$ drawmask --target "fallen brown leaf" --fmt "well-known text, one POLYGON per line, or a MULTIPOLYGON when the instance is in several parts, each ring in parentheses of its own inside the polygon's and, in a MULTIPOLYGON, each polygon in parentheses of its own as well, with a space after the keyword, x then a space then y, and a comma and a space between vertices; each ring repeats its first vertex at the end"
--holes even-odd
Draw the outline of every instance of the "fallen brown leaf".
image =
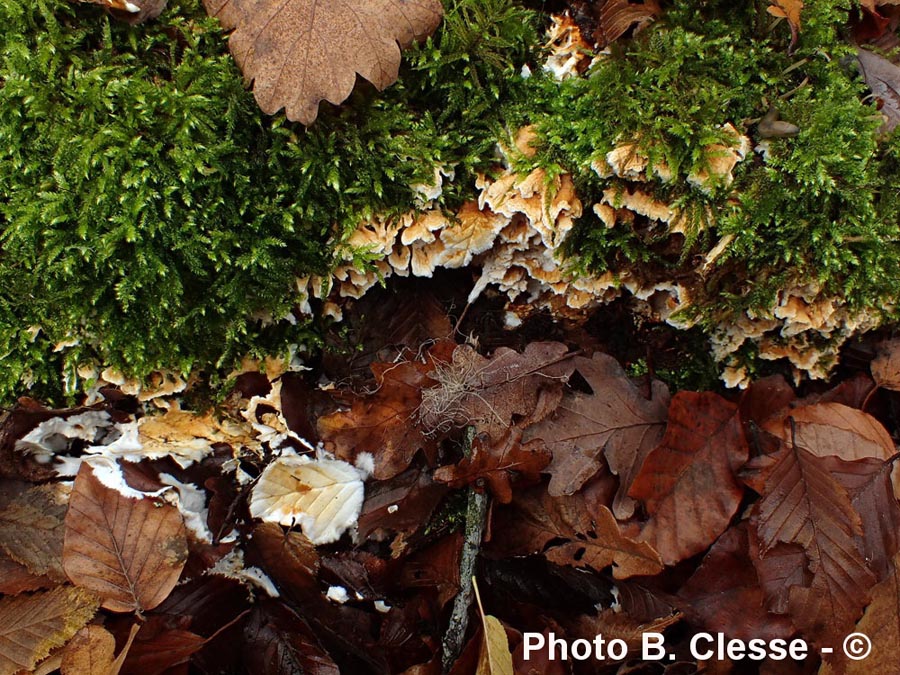
POLYGON ((68 507, 69 487, 58 482, 29 488, 16 497, 0 513, 0 545, 11 558, 24 566, 35 575, 44 575, 57 582, 64 581, 66 577, 63 571, 62 558, 65 515, 68 507))
POLYGON ((271 575, 283 593, 291 597, 295 602, 302 603, 321 594, 317 580, 319 565, 319 556, 314 546, 305 535, 295 532, 285 533, 280 526, 272 523, 261 523, 254 528, 253 535, 248 544, 249 552, 257 557, 266 571, 271 575))
POLYGON ((563 386, 574 367, 565 344, 551 342, 530 342, 521 354, 505 347, 499 348, 488 358, 481 356, 471 346, 463 345, 456 348, 449 363, 437 361, 432 376, 440 385, 424 391, 418 417, 423 427, 432 433, 473 425, 477 433, 484 433, 494 442, 498 442, 513 423, 520 420, 523 426, 540 420, 556 408, 562 397, 563 386))
POLYGON ((862 537, 861 520, 851 504, 847 491, 833 478, 822 460, 798 445, 785 444, 767 480, 765 493, 753 510, 757 514, 756 529, 759 540, 759 556, 764 561, 768 553, 780 542, 799 545, 803 548, 811 580, 808 586, 792 585, 788 592, 788 609, 795 625, 803 631, 807 638, 825 645, 836 643, 859 617, 868 600, 868 594, 876 579, 867 567, 857 542, 862 537))
POLYGON ((785 18, 789 25, 792 37, 790 45, 791 50, 796 44, 801 24, 801 12, 803 8, 803 4, 802 0, 769 0, 770 5, 766 8, 770 14, 777 17, 785 18))
POLYGON ((61 675, 118 675, 140 625, 136 623, 132 626, 127 642, 122 648, 118 656, 115 655, 115 637, 101 625, 89 625, 79 631, 66 646, 63 652, 61 666, 61 675))
POLYGON ((649 519, 642 527, 640 538, 658 551, 666 564, 672 564, 706 550, 725 529, 736 511, 743 495, 743 489, 734 475, 748 457, 749 451, 736 405, 713 393, 680 392, 673 397, 669 412, 669 422, 660 445, 648 455, 628 494, 644 503, 649 519))
POLYGON ((57 585, 47 577, 34 575, 27 568, 11 559, 5 554, 0 551, 0 594, 13 595, 29 591, 50 588, 57 585))
POLYGON ((678 592, 678 596, 686 601, 685 613, 691 620, 709 631, 726 633, 729 637, 747 640, 759 638, 767 640, 790 637, 794 631, 793 626, 785 617, 772 614, 767 611, 764 593, 749 555, 749 542, 746 522, 729 529, 718 539, 693 575, 678 592))
POLYGON ((476 596, 477 604, 482 623, 482 642, 479 655, 476 675, 514 675, 513 661, 505 629, 500 621, 495 617, 485 613, 483 607, 476 579, 473 576, 472 581, 476 596))
POLYGON ((447 486, 433 481, 430 472, 417 468, 412 468, 387 481, 371 481, 366 487, 366 495, 358 521, 358 532, 361 539, 365 540, 376 530, 381 530, 399 533, 407 537, 427 525, 433 512, 448 492, 447 486))
POLYGON ((900 339, 892 339, 879 344, 877 356, 870 364, 871 374, 878 386, 895 391, 900 391, 900 339))
POLYGON ((55 648, 63 645, 93 617, 99 604, 98 599, 87 591, 69 586, 62 586, 57 588, 32 594, 0 599, 0 675, 12 675, 22 670, 30 670, 55 648))
POLYGON ((286 2, 247 0, 203 0, 207 12, 220 20, 226 30, 234 29, 229 39, 229 47, 247 82, 253 82, 256 100, 264 113, 273 114, 284 106, 287 119, 309 125, 317 118, 319 102, 324 99, 336 105, 344 101, 352 91, 357 73, 381 91, 397 79, 401 49, 430 35, 439 24, 442 14, 441 0, 360 0, 352 3, 314 0, 293 0, 286 2))
POLYGON ((371 367, 379 388, 372 396, 354 396, 349 411, 338 412, 318 418, 318 431, 327 448, 340 458, 353 464, 359 454, 365 452, 373 456, 375 466, 374 477, 380 480, 388 479, 404 471, 409 465, 417 451, 421 449, 432 456, 437 448, 435 439, 428 436, 414 423, 422 398, 422 390, 437 384, 431 376, 433 364, 430 360, 425 363, 407 361, 394 364, 375 363, 371 367))
POLYGON ((849 461, 869 457, 885 460, 896 452, 893 440, 880 422, 866 413, 839 403, 818 403, 795 408, 786 412, 782 417, 770 420, 763 428, 788 444, 794 436, 797 444, 818 457, 833 455, 849 461))
POLYGON ((600 3, 598 26, 594 33, 595 43, 601 48, 618 39, 630 29, 639 30, 659 16, 662 11, 656 0, 645 0, 640 3, 633 3, 628 0, 606 0, 600 3))
POLYGON ((595 353, 591 359, 575 357, 574 367, 591 388, 592 393, 588 394, 578 391, 567 392, 554 415, 526 431, 525 440, 540 438, 546 442, 554 457, 547 470, 552 476, 548 490, 554 496, 572 494, 581 488, 602 466, 602 456, 620 480, 620 487, 613 503, 613 512, 621 519, 630 517, 634 510, 634 502, 627 494, 633 479, 647 455, 658 445, 663 436, 670 399, 668 389, 659 380, 651 383, 651 399, 645 398, 629 379, 617 361, 607 354, 595 353))
POLYGON ((282 603, 267 599, 256 606, 251 614, 244 631, 245 644, 244 665, 247 671, 260 675, 339 675, 339 670, 329 655, 321 646, 309 626, 294 612, 282 603))
POLYGON ((472 444, 471 457, 462 459, 458 464, 437 469, 434 474, 434 479, 439 482, 448 483, 451 487, 458 488, 484 481, 498 502, 508 504, 512 499, 512 482, 520 477, 529 481, 539 481, 541 470, 545 468, 550 461, 551 455, 542 439, 535 439, 522 444, 522 428, 513 426, 496 444, 491 444, 485 435, 476 437, 472 444))
POLYGON ((80 470, 74 484, 65 521, 66 528, 63 552, 63 568, 73 583, 99 594, 105 608, 119 612, 142 612, 153 608, 165 599, 177 582, 187 558, 186 531, 182 517, 177 508, 153 498, 131 499, 103 485, 94 475, 89 465, 85 463, 80 470))
POLYGON ((659 554, 648 544, 632 540, 623 534, 609 509, 601 505, 594 507, 595 519, 589 513, 583 496, 579 494, 564 497, 552 498, 541 490, 533 490, 516 496, 510 509, 494 514, 499 521, 491 526, 495 534, 491 544, 507 555, 543 553, 547 559, 558 564, 592 568, 599 571, 612 565, 614 578, 621 579, 637 575, 651 575, 660 572, 663 567, 659 554))

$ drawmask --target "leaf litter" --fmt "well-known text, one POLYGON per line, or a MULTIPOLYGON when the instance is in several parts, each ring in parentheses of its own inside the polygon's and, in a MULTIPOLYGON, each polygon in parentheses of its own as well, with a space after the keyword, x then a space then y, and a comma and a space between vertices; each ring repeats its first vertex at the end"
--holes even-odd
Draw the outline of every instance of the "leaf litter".
MULTIPOLYGON (((804 397, 777 377, 758 381, 739 398, 714 392, 671 392, 651 375, 635 379, 611 354, 579 352, 575 343, 528 340, 488 349, 444 338, 422 342, 414 330, 389 361, 370 360, 371 379, 316 383, 316 372, 248 371, 221 408, 195 413, 181 408, 181 391, 142 404, 124 394, 86 409, 48 410, 26 400, 2 420, 8 462, 0 487, 0 673, 34 668, 53 652, 64 672, 161 672, 177 666, 208 672, 236 666, 261 673, 438 673, 449 605, 459 591, 468 491, 486 492, 491 502, 476 574, 483 610, 472 612, 468 644, 451 672, 525 672, 546 661, 547 672, 568 672, 542 655, 523 661, 523 633, 531 630, 575 640, 601 633, 637 648, 642 630, 666 632, 685 668, 689 638, 700 630, 742 639, 803 637, 818 647, 832 646, 854 629, 870 633, 877 646, 890 651, 900 618, 896 589, 900 512, 892 475, 896 458, 895 341, 882 344, 872 368, 875 379, 862 372, 831 389, 804 397)), ((806 665, 823 673, 856 672, 853 662, 813 655, 806 665)), ((611 660, 584 672, 631 672, 611 660)))

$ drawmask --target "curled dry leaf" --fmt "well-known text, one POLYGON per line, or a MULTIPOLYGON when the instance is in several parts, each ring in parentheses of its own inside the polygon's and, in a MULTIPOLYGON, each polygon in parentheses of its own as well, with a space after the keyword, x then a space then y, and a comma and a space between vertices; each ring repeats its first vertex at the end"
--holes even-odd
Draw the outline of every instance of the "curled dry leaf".
POLYGON ((628 494, 643 503, 649 516, 641 531, 640 539, 649 543, 660 553, 667 564, 672 564, 706 550, 726 528, 737 510, 743 495, 743 489, 734 475, 747 460, 749 451, 736 405, 713 393, 680 392, 673 398, 669 411, 669 422, 661 443, 646 459, 628 494))
POLYGON ((254 93, 261 110, 270 115, 284 107, 288 119, 310 125, 316 118, 320 101, 324 99, 337 106, 351 94, 358 73, 381 91, 397 79, 401 49, 428 36, 437 28, 442 15, 441 0, 358 0, 351 2, 316 0, 203 0, 209 14, 218 18, 227 30, 234 29, 229 40, 229 47, 246 80, 254 82, 254 93))
POLYGON ((645 398, 629 379, 617 361, 607 354, 595 353, 591 359, 576 357, 573 361, 574 367, 591 388, 592 393, 587 394, 577 391, 567 391, 554 415, 527 430, 526 439, 542 438, 554 456, 547 470, 552 475, 548 492, 554 496, 574 494, 602 467, 601 454, 613 472, 620 477, 620 487, 613 503, 613 511, 619 519, 631 516, 634 510, 634 501, 626 495, 634 477, 648 454, 659 444, 664 432, 670 398, 667 387, 657 380, 651 383, 651 399, 645 398))
POLYGON ((364 497, 363 481, 365 473, 344 461, 324 459, 314 460, 304 456, 284 455, 267 466, 253 490, 249 504, 250 515, 265 521, 290 526, 298 525, 313 544, 319 545, 337 541, 345 531, 356 523, 364 497))
POLYGON ((595 41, 599 47, 603 47, 618 39, 634 26, 637 31, 659 16, 662 11, 656 0, 645 0, 639 3, 634 3, 627 0, 606 0, 600 3, 598 26, 594 33, 595 41))
POLYGON ((801 23, 801 13, 803 6, 803 0, 769 0, 769 5, 767 9, 770 14, 777 17, 785 18, 789 25, 791 32, 791 50, 794 47, 797 41, 801 23))
POLYGON ((483 628, 482 639, 476 672, 476 675, 514 675, 513 661, 505 629, 500 621, 495 617, 485 613, 482 604, 477 582, 473 576, 472 580, 483 628))
POLYGON ((472 457, 465 458, 456 465, 438 468, 434 474, 435 481, 448 483, 452 487, 458 488, 484 480, 499 503, 509 504, 512 499, 512 482, 518 477, 533 481, 539 480, 541 470, 545 468, 550 461, 551 455, 544 442, 538 438, 522 444, 522 428, 512 427, 497 444, 491 444, 485 436, 476 437, 472 444, 472 457))
POLYGON ((62 646, 93 617, 99 604, 98 599, 87 591, 69 586, 61 586, 52 590, 9 598, 0 599, 0 675, 12 675, 22 670, 30 670, 54 648, 62 646))
POLYGON ((187 542, 185 525, 177 508, 154 498, 132 499, 104 486, 96 477, 89 465, 83 464, 75 480, 65 521, 66 529, 63 550, 63 569, 73 583, 94 592, 102 598, 103 607, 118 612, 141 612, 154 608, 165 599, 176 584, 187 559, 187 542))
POLYGON ((339 668, 319 643, 316 636, 304 620, 284 604, 270 600, 265 600, 254 608, 244 630, 245 647, 244 652, 244 665, 248 672, 264 675, 339 675, 339 668))
POLYGON ((69 486, 56 483, 31 487, 13 499, 7 507, 0 512, 0 545, 13 560, 23 565, 32 573, 39 576, 44 575, 57 582, 65 580, 62 563, 64 520, 68 506, 69 486))

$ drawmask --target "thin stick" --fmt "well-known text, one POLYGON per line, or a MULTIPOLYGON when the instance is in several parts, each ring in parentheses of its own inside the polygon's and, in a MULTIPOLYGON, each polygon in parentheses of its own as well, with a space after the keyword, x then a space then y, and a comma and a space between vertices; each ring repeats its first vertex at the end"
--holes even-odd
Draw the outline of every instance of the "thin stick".
MULTIPOLYGON (((443 656, 443 672, 447 673, 461 653, 469 621, 469 610, 473 595, 473 574, 477 557, 479 553, 485 527, 489 499, 487 494, 477 492, 470 486, 468 494, 465 528, 465 536, 459 569, 460 589, 454 600, 453 608, 448 628, 442 640, 443 656)), ((475 434, 474 427, 467 427, 464 454, 468 457, 471 453, 471 447, 475 434)))

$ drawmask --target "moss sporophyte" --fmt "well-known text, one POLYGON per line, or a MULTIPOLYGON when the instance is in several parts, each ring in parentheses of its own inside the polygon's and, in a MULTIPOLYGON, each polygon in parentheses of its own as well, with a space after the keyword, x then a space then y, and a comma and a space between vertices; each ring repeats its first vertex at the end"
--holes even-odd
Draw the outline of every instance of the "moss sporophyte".
POLYGON ((744 361, 786 355, 797 368, 824 374, 841 339, 892 316, 897 290, 900 141, 877 135, 882 121, 855 71, 841 64, 852 49, 840 38, 851 3, 807 1, 798 43, 789 51, 790 31, 765 12, 765 3, 673 1, 660 19, 595 59, 585 73, 561 80, 542 70, 547 15, 506 0, 446 0, 444 23, 431 38, 407 52, 398 82, 380 95, 362 85, 341 107, 324 109, 310 129, 260 112, 227 51, 225 35, 194 0, 177 0, 156 21, 133 27, 113 21, 101 9, 57 0, 8 0, 0 6, 0 349, 0 392, 8 400, 30 388, 38 397, 59 398, 63 381, 79 389, 84 375, 108 366, 141 378, 157 370, 225 372, 246 353, 277 353, 296 343, 315 344, 317 333, 299 311, 307 299, 346 282, 403 269, 401 246, 409 247, 408 275, 435 258, 415 258, 432 237, 446 242, 467 225, 480 244, 445 265, 501 265, 498 250, 551 261, 567 288, 564 300, 546 292, 532 265, 514 263, 502 289, 523 304, 545 302, 560 312, 586 308, 630 292, 661 319, 705 329, 736 383, 744 361), (798 133, 764 138, 757 125, 772 107, 798 133), (382 249, 360 234, 385 227, 382 249), (527 217, 530 229, 514 247, 515 227, 527 217), (514 141, 522 128, 530 129, 527 143, 517 148, 514 141), (442 184, 423 199, 422 186, 434 186, 437 168, 442 184))

